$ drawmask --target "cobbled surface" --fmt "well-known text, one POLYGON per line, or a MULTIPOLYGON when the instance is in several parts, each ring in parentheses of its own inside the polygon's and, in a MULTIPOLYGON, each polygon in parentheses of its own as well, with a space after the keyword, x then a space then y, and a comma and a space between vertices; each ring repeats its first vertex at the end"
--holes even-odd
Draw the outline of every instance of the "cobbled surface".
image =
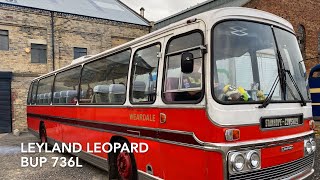
POLYGON ((37 153, 21 153, 21 143, 27 144, 29 142, 38 142, 38 139, 34 136, 28 133, 24 133, 17 137, 16 137, 11 134, 0 134, 0 180, 62 180, 97 180, 108 179, 108 173, 85 162, 81 160, 78 162, 84 167, 80 168, 72 168, 56 166, 52 168, 54 161, 51 157, 65 157, 68 159, 73 156, 69 154, 49 153, 43 153, 45 152, 37 153), (21 157, 47 157, 48 161, 43 167, 21 167, 21 157))

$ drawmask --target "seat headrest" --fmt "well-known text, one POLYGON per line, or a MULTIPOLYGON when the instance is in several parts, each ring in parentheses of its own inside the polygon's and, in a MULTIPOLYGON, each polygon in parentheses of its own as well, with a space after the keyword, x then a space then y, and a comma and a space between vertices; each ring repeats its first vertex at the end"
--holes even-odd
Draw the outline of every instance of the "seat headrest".
POLYGON ((66 93, 67 98, 68 97, 72 96, 77 95, 77 91, 75 90, 68 90, 66 93))
POLYGON ((61 97, 60 92, 54 92, 54 98, 58 98, 61 97))
POLYGON ((111 84, 109 88, 109 92, 113 94, 125 94, 126 88, 123 84, 111 84))
POLYGON ((96 93, 109 93, 109 85, 98 85, 94 87, 93 92, 96 93))
POLYGON ((146 86, 145 82, 141 81, 135 81, 133 87, 133 91, 137 91, 144 92, 146 88, 146 86))
POLYGON ((67 91, 61 91, 60 94, 61 97, 66 97, 67 95, 67 91))
POLYGON ((44 99, 44 94, 39 94, 39 98, 42 99, 44 99))

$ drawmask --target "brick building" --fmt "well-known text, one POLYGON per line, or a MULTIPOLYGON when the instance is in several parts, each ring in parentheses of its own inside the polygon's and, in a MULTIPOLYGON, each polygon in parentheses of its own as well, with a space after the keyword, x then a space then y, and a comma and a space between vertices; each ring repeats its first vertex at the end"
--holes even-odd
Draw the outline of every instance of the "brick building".
POLYGON ((314 58, 320 56, 320 13, 318 13, 320 8, 320 0, 306 0, 302 1, 298 0, 209 0, 204 2, 168 17, 158 21, 154 25, 154 29, 158 29, 166 26, 170 24, 178 21, 209 10, 226 7, 244 7, 253 8, 269 12, 277 15, 289 21, 293 26, 296 32, 302 53, 305 59, 308 59, 305 62, 308 71, 315 65, 320 63, 320 58, 314 58))
POLYGON ((73 59, 85 55, 95 54, 126 42, 141 36, 149 32, 149 22, 145 19, 118 0, 80 0, 74 1, 52 0, 44 0, 40 1, 30 0, 0 0, 0 132, 9 132, 13 129, 18 129, 22 130, 26 128, 26 109, 25 111, 27 93, 31 79, 54 70, 70 64, 73 59))

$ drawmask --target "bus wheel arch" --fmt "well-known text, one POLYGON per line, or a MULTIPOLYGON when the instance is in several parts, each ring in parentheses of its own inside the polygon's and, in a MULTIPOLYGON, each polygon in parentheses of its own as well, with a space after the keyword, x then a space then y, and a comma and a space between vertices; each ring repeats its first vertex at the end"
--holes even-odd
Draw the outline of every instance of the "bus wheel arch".
MULTIPOLYGON (((120 152, 120 150, 116 151, 115 153, 113 149, 108 155, 109 169, 109 179, 133 180, 135 180, 138 178, 136 161, 133 153, 129 152, 120 152)), ((130 143, 126 138, 119 136, 113 136, 110 141, 110 145, 114 146, 114 143, 127 144, 129 147, 130 143)))

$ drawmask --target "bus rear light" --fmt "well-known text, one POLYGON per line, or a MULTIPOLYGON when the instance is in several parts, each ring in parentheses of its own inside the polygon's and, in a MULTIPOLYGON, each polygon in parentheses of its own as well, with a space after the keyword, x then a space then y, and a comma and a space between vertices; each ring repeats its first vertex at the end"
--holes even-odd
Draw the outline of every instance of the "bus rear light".
POLYGON ((309 123, 310 128, 311 130, 315 130, 316 127, 315 122, 314 120, 310 120, 309 123))
POLYGON ((238 129, 228 129, 225 131, 225 135, 226 141, 235 141, 240 139, 240 130, 238 129))

